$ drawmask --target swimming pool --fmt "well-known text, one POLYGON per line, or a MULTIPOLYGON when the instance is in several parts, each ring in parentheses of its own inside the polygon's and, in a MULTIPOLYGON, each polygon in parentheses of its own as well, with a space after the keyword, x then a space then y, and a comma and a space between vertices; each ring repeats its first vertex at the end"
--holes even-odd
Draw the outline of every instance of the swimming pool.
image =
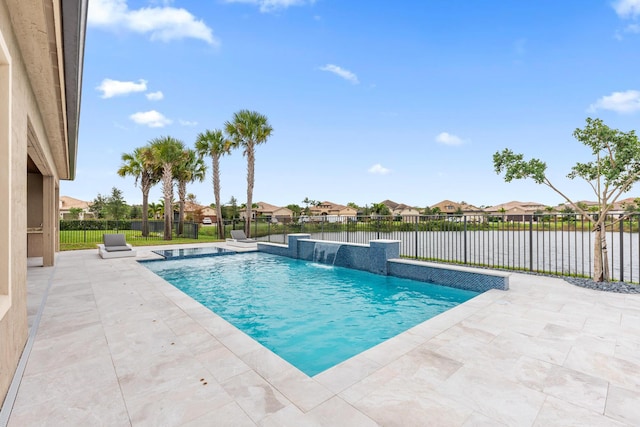
POLYGON ((145 266, 310 376, 315 375, 426 320, 476 296, 475 292, 321 264, 256 252, 228 256, 145 262, 145 266))

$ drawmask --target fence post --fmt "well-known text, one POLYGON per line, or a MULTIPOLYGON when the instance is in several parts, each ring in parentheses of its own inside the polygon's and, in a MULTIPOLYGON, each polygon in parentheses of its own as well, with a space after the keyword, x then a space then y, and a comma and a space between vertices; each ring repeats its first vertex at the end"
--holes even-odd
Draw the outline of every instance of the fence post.
POLYGON ((419 229, 419 225, 420 217, 419 215, 415 217, 415 234, 414 238, 415 242, 414 246, 415 252, 415 257, 417 260, 418 256, 418 247, 419 229))
POLYGON ((465 266, 467 263, 467 217, 465 214, 463 217, 463 221, 464 227, 463 225, 464 233, 463 237, 464 239, 463 247, 464 253, 464 262, 465 266))
POLYGON ((533 219, 531 216, 529 219, 529 267, 530 271, 533 271, 533 223, 533 219))
POLYGON ((624 281, 624 220, 624 216, 622 213, 620 217, 619 237, 620 263, 620 274, 619 281, 624 281))

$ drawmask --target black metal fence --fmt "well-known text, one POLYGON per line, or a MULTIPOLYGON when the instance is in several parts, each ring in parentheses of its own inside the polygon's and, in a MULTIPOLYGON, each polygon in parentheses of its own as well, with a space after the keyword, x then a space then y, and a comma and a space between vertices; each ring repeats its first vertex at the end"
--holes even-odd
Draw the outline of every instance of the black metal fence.
MULTIPOLYGON (((593 273, 593 258, 594 236, 591 221, 574 214, 558 215, 552 214, 535 216, 529 215, 518 218, 503 216, 451 216, 371 217, 318 219, 304 222, 259 220, 252 224, 252 235, 258 240, 285 244, 287 235, 291 233, 309 233, 315 239, 367 244, 370 240, 381 239, 400 240, 401 256, 424 260, 550 274, 591 277, 593 273)), ((605 224, 608 262, 611 279, 635 283, 640 282, 640 234, 638 230, 640 215, 635 214, 622 220, 618 217, 608 217, 605 224)))
MULTIPOLYGON (((124 233, 128 242, 139 240, 147 241, 164 240, 164 222, 155 220, 148 221, 148 232, 146 236, 142 234, 142 220, 60 220, 59 226, 60 236, 60 245, 67 245, 93 243, 102 243, 102 236, 106 233, 124 233)), ((179 237, 194 239, 198 239, 198 234, 199 224, 191 222, 184 222, 183 233, 179 236, 178 233, 178 224, 173 222, 173 237, 179 237)))

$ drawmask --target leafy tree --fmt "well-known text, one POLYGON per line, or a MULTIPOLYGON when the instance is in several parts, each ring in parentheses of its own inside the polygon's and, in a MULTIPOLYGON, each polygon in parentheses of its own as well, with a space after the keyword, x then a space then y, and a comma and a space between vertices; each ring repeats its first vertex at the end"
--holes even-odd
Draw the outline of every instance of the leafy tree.
POLYGON ((212 131, 208 130, 198 135, 195 144, 196 150, 201 157, 210 156, 212 161, 212 173, 213 189, 215 201, 215 205, 217 220, 217 229, 219 238, 224 240, 224 231, 220 198, 220 171, 219 162, 221 157, 230 153, 231 145, 225 138, 221 130, 216 129, 212 131))
POLYGON ((142 215, 142 210, 140 206, 138 205, 134 205, 130 206, 129 218, 136 219, 140 218, 144 219, 142 215))
POLYGON ((122 191, 113 186, 111 194, 107 199, 105 206, 105 210, 109 217, 115 220, 120 220, 125 218, 127 213, 128 207, 125 200, 124 200, 122 191))
POLYGON ((372 212, 379 215, 383 216, 390 215, 390 211, 388 207, 383 203, 374 203, 372 206, 372 212))
POLYGON ((173 203, 173 184, 174 168, 183 161, 185 155, 184 144, 180 141, 174 138, 168 136, 156 138, 150 141, 153 159, 156 165, 162 168, 162 176, 164 203, 164 240, 172 240, 172 218, 173 210, 166 207, 171 207, 173 203))
POLYGON ((95 199, 92 202, 89 209, 94 215, 95 219, 101 219, 105 218, 106 214, 105 209, 107 202, 107 197, 102 195, 99 193, 95 199))
POLYGON ((80 215, 83 211, 83 209, 81 208, 75 208, 73 207, 69 209, 69 215, 70 219, 79 219, 80 215))
POLYGON ((313 200, 308 198, 309 197, 305 197, 305 199, 301 202, 305 204, 305 208, 304 211, 305 215, 310 215, 310 210, 309 205, 315 205, 316 203, 317 202, 313 200))
POLYGON ((299 205, 295 204, 290 204, 286 206, 289 209, 294 213, 294 216, 300 216, 302 209, 299 205))
POLYGON ((199 157, 195 151, 191 149, 186 149, 183 153, 183 158, 174 166, 174 178, 177 182, 179 206, 179 212, 178 235, 183 235, 184 229, 184 211, 187 193, 186 188, 187 184, 197 181, 203 182, 206 171, 206 167, 201 157, 199 157))
POLYGON ((523 154, 516 154, 508 149, 494 153, 493 160, 496 173, 503 173, 506 183, 516 179, 532 178, 536 183, 546 185, 561 196, 579 213, 593 222, 594 242, 594 280, 600 282, 609 280, 608 257, 604 224, 607 214, 621 195, 629 191, 632 185, 640 179, 640 142, 634 131, 626 132, 610 128, 599 119, 587 118, 585 127, 576 129, 573 133, 574 138, 589 148, 595 160, 585 163, 577 162, 567 176, 570 180, 578 177, 584 179, 592 189, 597 199, 597 211, 585 210, 555 186, 546 175, 547 164, 542 161, 534 158, 525 162, 523 154))
POLYGON ((255 111, 241 110, 234 114, 233 120, 225 122, 225 131, 228 136, 232 146, 235 148, 242 146, 243 150, 243 154, 247 159, 247 192, 245 222, 245 234, 250 238, 250 226, 252 214, 252 201, 254 184, 255 166, 255 146, 264 143, 271 136, 273 129, 269 123, 267 117, 255 111))
POLYGON ((230 217, 234 220, 238 218, 239 208, 238 210, 237 200, 236 198, 232 196, 228 203, 229 207, 229 213, 230 217))
POLYGON ((350 207, 356 210, 359 210, 360 208, 356 203, 352 202, 348 202, 347 205, 347 207, 350 207))
POLYGON ((123 163, 117 172, 119 176, 124 177, 128 175, 134 177, 136 187, 139 183, 142 193, 142 235, 146 237, 149 233, 148 218, 148 196, 151 188, 158 183, 161 177, 161 170, 154 161, 151 147, 149 145, 137 148, 131 153, 124 153, 121 157, 123 163))
POLYGON ((562 221, 575 221, 576 217, 575 213, 576 211, 572 208, 569 206, 565 206, 561 211, 562 217, 562 221))

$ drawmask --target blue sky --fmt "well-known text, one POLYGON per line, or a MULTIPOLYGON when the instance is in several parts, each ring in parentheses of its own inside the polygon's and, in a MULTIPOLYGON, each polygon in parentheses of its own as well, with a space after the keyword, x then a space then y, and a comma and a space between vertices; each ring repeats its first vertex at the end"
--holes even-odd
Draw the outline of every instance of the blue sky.
MULTIPOLYGON (((279 205, 300 202, 305 198, 363 205, 388 199, 422 207, 447 199, 481 206, 517 200, 556 205, 563 200, 548 188, 525 180, 507 184, 493 171, 492 154, 507 147, 547 162, 550 180, 577 200, 596 199, 586 183, 565 178, 573 163, 591 159, 588 150, 571 136, 575 128, 584 126, 586 117, 600 117, 608 125, 625 131, 640 130, 640 0, 538 0, 534 1, 410 0, 403 1, 285 0, 205 0, 179 1, 89 0, 77 174, 76 181, 62 181, 60 194, 88 200, 117 186, 130 204, 141 202, 141 192, 132 179, 117 176, 122 155, 158 136, 172 135, 192 147, 198 132, 221 127, 239 109, 255 110, 267 116, 274 129, 273 136, 256 150, 256 179, 253 199, 279 205)), ((246 162, 240 149, 221 160, 221 198, 226 203, 233 195, 241 204, 246 198, 246 162)), ((205 181, 187 187, 205 205, 214 201, 210 172, 205 181)), ((159 185, 151 191, 150 201, 161 199, 159 185)), ((640 196, 637 185, 628 196, 640 196)))

